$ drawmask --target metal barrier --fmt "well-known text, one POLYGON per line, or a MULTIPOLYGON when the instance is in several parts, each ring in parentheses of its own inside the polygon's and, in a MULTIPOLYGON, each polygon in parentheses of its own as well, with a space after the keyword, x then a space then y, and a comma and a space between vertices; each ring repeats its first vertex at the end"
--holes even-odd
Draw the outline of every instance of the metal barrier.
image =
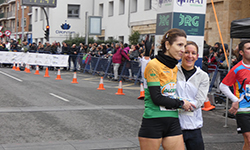
MULTIPOLYGON (((99 75, 104 76, 104 78, 108 77, 111 78, 114 76, 113 69, 112 61, 112 57, 106 58, 99 57, 95 57, 88 55, 88 56, 85 61, 85 67, 83 71, 83 73, 89 72, 87 73, 92 73, 92 75, 98 74, 99 75)), ((136 85, 137 83, 137 82, 141 80, 140 67, 140 63, 136 61, 125 61, 120 65, 118 73, 119 75, 119 80, 135 81, 134 82, 136 85)))

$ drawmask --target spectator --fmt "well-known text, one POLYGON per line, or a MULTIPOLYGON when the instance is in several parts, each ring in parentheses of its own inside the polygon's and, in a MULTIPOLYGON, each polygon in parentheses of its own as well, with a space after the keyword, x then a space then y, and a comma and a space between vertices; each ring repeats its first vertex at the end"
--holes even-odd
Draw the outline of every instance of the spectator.
POLYGON ((218 42, 217 42, 214 44, 215 52, 219 52, 219 49, 221 49, 221 44, 218 42))
POLYGON ((40 51, 44 51, 44 45, 40 42, 39 42, 37 50, 40 51))
POLYGON ((77 65, 77 61, 76 61, 79 50, 78 49, 76 46, 76 44, 73 44, 70 50, 70 52, 74 66, 73 72, 74 70, 74 72, 77 71, 77 67, 76 69, 77 65))
POLYGON ((132 60, 134 60, 138 59, 139 55, 139 47, 136 45, 132 45, 131 48, 132 48, 130 52, 129 58, 132 60))
POLYGON ((127 55, 128 53, 129 55, 129 51, 130 49, 127 43, 124 44, 124 49, 123 49, 127 55))
POLYGON ((53 42, 51 46, 51 54, 56 54, 57 52, 57 47, 56 42, 53 42))
POLYGON ((8 40, 5 42, 5 44, 7 49, 10 50, 10 44, 8 40))
POLYGON ((107 55, 107 48, 105 44, 101 44, 100 46, 101 50, 100 48, 101 52, 101 56, 105 55, 106 53, 107 55))
POLYGON ((61 54, 62 52, 62 47, 59 41, 57 44, 57 54, 61 54))
MULTIPOLYGON (((29 50, 28 42, 26 40, 23 40, 23 42, 22 42, 22 49, 21 49, 23 52, 27 52, 29 50)), ((14 48, 14 47, 11 47, 14 48)), ((13 46, 15 46, 13 45, 13 46)))
POLYGON ((51 53, 51 44, 48 42, 46 42, 46 46, 44 50, 45 52, 50 53, 51 53))
POLYGON ((127 56, 125 52, 124 52, 120 46, 120 44, 118 43, 116 43, 115 46, 116 47, 115 50, 116 51, 112 58, 113 67, 114 75, 113 81, 118 81, 118 71, 119 67, 122 62, 122 55, 128 60, 130 61, 129 57, 127 56))
MULTIPOLYGON (((233 64, 237 64, 234 62, 237 62, 237 59, 232 50, 231 55, 231 67, 235 65, 233 64)), ((226 59, 221 63, 220 61, 220 64, 223 69, 227 69, 228 67, 226 59)), ((227 50, 227 59, 229 63, 229 50, 227 50)))
POLYGON ((80 42, 79 47, 79 53, 81 54, 85 53, 85 48, 82 42, 81 44, 80 42))
POLYGON ((64 67, 64 70, 71 70, 70 69, 71 58, 70 55, 70 50, 67 44, 68 43, 63 42, 62 45, 63 45, 62 48, 62 54, 67 55, 69 55, 68 62, 68 67, 70 68, 67 69, 67 67, 64 67))
POLYGON ((88 54, 90 51, 92 51, 92 44, 90 42, 87 49, 88 54))
POLYGON ((153 43, 151 49, 149 53, 150 59, 152 59, 156 56, 154 56, 154 51, 155 47, 153 43))
POLYGON ((32 51, 37 51, 37 48, 36 43, 33 42, 31 45, 32 46, 28 49, 32 51))

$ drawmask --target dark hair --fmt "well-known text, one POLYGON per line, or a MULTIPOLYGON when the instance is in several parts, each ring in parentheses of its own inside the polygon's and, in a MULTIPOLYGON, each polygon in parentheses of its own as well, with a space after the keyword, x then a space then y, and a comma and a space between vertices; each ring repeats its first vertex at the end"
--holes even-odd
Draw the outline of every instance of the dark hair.
POLYGON ((212 52, 217 52, 217 48, 216 47, 211 47, 210 50, 214 51, 212 52))
POLYGON ((186 46, 191 45, 195 46, 197 50, 197 55, 199 51, 198 45, 194 42, 192 41, 187 41, 187 44, 185 46, 186 49, 186 46))
POLYGON ((246 43, 250 43, 250 40, 244 40, 240 42, 238 46, 239 52, 240 50, 244 51, 244 46, 246 43))
POLYGON ((125 42, 124 47, 128 47, 128 44, 126 43, 125 42))
POLYGON ((187 38, 185 31, 181 29, 175 28, 173 28, 169 30, 163 35, 161 42, 161 44, 160 49, 165 53, 166 51, 166 49, 165 44, 167 40, 171 46, 176 40, 176 38, 180 36, 180 37, 184 37, 187 38))

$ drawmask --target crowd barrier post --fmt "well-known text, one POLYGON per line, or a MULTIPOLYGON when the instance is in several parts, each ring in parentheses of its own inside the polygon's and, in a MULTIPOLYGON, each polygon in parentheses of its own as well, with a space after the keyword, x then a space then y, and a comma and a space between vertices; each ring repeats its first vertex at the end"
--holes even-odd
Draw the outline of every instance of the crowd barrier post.
POLYGON ((119 76, 119 82, 121 79, 123 74, 126 67, 127 62, 126 60, 123 64, 122 70, 119 76))
POLYGON ((106 78, 108 74, 108 71, 112 63, 112 56, 111 59, 108 60, 108 64, 106 69, 105 72, 104 78, 106 78))
POLYGON ((211 91, 215 81, 218 71, 218 68, 217 65, 213 75, 212 79, 210 83, 209 89, 209 93, 211 91))
POLYGON ((83 73, 87 72, 85 71, 87 70, 91 70, 87 68, 89 67, 87 66, 90 66, 89 62, 92 56, 91 57, 88 53, 89 57, 88 55, 86 59, 87 59, 87 63, 86 61, 85 66, 83 73))
POLYGON ((139 76, 141 75, 141 67, 140 67, 137 74, 134 84, 135 86, 137 84, 138 80, 140 80, 139 76))
POLYGON ((95 75, 97 67, 98 67, 101 57, 98 57, 94 70, 92 74, 93 75, 95 75))

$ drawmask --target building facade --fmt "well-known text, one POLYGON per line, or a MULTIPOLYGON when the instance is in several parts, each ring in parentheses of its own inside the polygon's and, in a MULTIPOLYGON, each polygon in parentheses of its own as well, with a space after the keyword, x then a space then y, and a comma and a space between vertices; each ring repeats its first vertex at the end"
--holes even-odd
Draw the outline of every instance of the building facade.
MULTIPOLYGON (((231 21, 250 17, 250 0, 213 0, 220 28, 223 40, 223 42, 228 44, 229 46, 230 40, 230 33, 231 21)), ((206 16, 205 27, 204 38, 209 45, 214 45, 214 43, 218 42, 222 42, 220 38, 215 18, 212 6, 211 0, 207 0, 207 5, 206 16)), ((235 48, 238 43, 239 43, 240 39, 234 39, 232 48, 235 48)))
POLYGON ((102 16, 103 20, 102 27, 102 35, 97 37, 101 40, 115 39, 126 43, 130 43, 128 41, 129 37, 133 31, 139 31, 141 35, 150 34, 154 35, 155 34, 156 16, 156 10, 151 0, 116 0, 112 1, 104 0, 95 0, 94 9, 94 15, 101 16, 102 16))
POLYGON ((61 42, 71 37, 73 38, 76 37, 84 37, 85 35, 85 16, 86 12, 91 13, 93 8, 93 1, 87 0, 72 0, 68 1, 64 0, 57 0, 57 7, 53 8, 45 8, 48 18, 48 23, 47 21, 45 13, 40 7, 33 7, 32 10, 33 14, 32 25, 32 35, 34 42, 38 43, 40 40, 42 43, 46 42, 44 38, 44 32, 47 25, 51 26, 50 27, 50 31, 49 42, 61 42))

